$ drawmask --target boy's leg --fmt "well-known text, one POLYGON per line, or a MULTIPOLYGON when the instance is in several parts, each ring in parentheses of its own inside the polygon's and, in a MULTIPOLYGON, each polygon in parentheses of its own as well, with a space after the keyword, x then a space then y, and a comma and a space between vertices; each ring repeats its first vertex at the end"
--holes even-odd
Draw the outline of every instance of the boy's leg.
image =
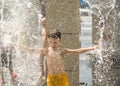
POLYGON ((13 71, 12 62, 12 58, 10 53, 9 58, 9 69, 12 81, 14 79, 13 75, 13 71))
POLYGON ((3 66, 1 69, 1 75, 2 81, 0 82, 5 83, 3 72, 3 66))
POLYGON ((12 67, 9 67, 9 69, 12 81, 14 79, 13 75, 13 71, 12 67))
POLYGON ((5 83, 3 71, 5 70, 3 70, 5 65, 4 56, 3 58, 1 54, 1 71, 0 69, 1 73, 1 80, 2 78, 1 82, 4 83, 5 83))

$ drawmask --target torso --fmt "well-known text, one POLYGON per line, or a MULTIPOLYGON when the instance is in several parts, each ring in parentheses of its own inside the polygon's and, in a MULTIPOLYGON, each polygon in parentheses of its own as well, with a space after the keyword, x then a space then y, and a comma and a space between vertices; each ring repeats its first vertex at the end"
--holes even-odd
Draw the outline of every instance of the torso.
POLYGON ((46 57, 48 70, 50 74, 58 74, 64 72, 64 65, 63 58, 64 60, 63 56, 63 52, 62 49, 59 48, 56 50, 55 51, 50 48, 49 47, 47 51, 49 52, 46 53, 46 57))

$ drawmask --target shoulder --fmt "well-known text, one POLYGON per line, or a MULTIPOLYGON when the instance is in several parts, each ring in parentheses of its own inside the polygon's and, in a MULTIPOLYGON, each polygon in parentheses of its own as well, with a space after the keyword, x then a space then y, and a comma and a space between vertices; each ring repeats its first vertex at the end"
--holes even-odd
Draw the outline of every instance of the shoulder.
POLYGON ((48 52, 48 48, 43 48, 42 47, 41 52, 48 52))
POLYGON ((42 48, 40 51, 40 53, 46 54, 48 52, 48 48, 42 48))
POLYGON ((67 48, 61 48, 62 53, 65 54, 70 50, 67 48))

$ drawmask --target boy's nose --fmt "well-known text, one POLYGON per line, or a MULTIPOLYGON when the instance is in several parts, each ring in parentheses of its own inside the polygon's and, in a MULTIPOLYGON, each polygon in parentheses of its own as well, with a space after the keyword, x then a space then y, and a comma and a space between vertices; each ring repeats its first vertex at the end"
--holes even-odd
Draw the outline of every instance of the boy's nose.
POLYGON ((52 40, 52 44, 53 43, 56 41, 52 40))
POLYGON ((53 43, 55 40, 56 39, 52 39, 53 43))
POLYGON ((52 42, 55 43, 57 42, 52 42))

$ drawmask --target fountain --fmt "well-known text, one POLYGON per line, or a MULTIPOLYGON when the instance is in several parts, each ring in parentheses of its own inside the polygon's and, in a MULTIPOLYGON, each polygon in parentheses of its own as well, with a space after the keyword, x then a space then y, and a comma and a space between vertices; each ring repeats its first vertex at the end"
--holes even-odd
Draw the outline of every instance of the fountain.
MULTIPOLYGON (((10 47, 14 47, 15 51, 14 52, 14 58, 12 59, 12 63, 15 80, 13 83, 10 78, 10 74, 8 68, 4 68, 4 72, 2 74, 2 63, 0 63, 0 75, 3 75, 5 78, 5 86, 35 86, 37 77, 38 77, 40 71, 39 69, 38 54, 32 53, 28 53, 30 52, 20 50, 18 45, 21 44, 33 47, 40 47, 40 35, 39 14, 40 16, 39 7, 39 0, 34 0, 36 1, 30 0, 0 0, 0 43, 1 47, 7 51, 7 48, 10 44, 10 47), (17 46, 13 46, 13 42, 15 45, 17 46)), ((93 32, 96 32, 96 36, 94 33, 93 39, 98 41, 97 42, 100 46, 100 48, 93 52, 93 56, 96 57, 93 62, 93 86, 119 86, 119 81, 120 77, 118 76, 119 74, 119 61, 120 61, 118 57, 120 56, 119 51, 119 39, 117 40, 118 39, 119 35, 118 31, 120 31, 118 27, 119 24, 120 14, 117 9, 119 8, 118 1, 116 0, 86 0, 90 5, 91 10, 93 17, 93 32)), ((63 42, 64 46, 66 46, 70 48, 78 48, 79 46, 79 31, 80 27, 79 20, 79 11, 76 9, 80 7, 76 4, 80 2, 76 1, 74 4, 73 1, 75 0, 66 0, 66 2, 65 3, 59 0, 54 0, 55 4, 57 10, 54 9, 55 7, 51 5, 53 4, 53 1, 52 1, 48 0, 47 7, 47 11, 48 15, 47 16, 48 20, 47 24, 47 28, 52 28, 54 27, 60 29, 60 30, 64 36, 63 38, 63 42), (68 42, 68 40, 72 40, 71 39, 77 43, 74 46, 72 42, 68 42), (70 9, 75 8, 75 11, 70 9), (63 12, 62 13, 59 9, 63 10, 63 12), (51 6, 52 8, 48 7, 51 6)), ((72 55, 69 57, 77 57, 73 59, 71 64, 71 59, 69 59, 65 61, 66 65, 66 70, 69 74, 69 76, 73 75, 70 79, 71 83, 72 84, 76 86, 80 84, 78 84, 78 78, 80 78, 76 75, 79 75, 78 68, 78 56, 74 56, 72 55)), ((3 53, 1 49, 0 54, 3 53)), ((65 56, 68 57, 70 56, 65 56)), ((0 79, 2 78, 1 76, 0 79)))
MULTIPOLYGON (((40 26, 41 28, 39 21, 40 17, 39 0, 34 0, 36 1, 30 0, 0 0, 0 46, 4 48, 6 51, 7 53, 7 47, 14 47, 14 57, 12 57, 13 76, 15 79, 12 83, 11 78, 11 76, 9 72, 9 68, 3 67, 2 68, 1 57, 0 60, 0 75, 3 75, 5 80, 4 86, 35 86, 37 78, 38 78, 40 70, 39 69, 38 54, 32 53, 30 53, 26 51, 21 50, 18 48, 20 44, 33 47, 40 47, 40 26), (2 72, 3 70, 3 74, 2 72)), ((1 49, 0 50, 0 54, 2 54, 3 53, 1 49)), ((7 55, 7 60, 10 61, 10 60, 7 55)), ((2 76, 0 76, 0 80, 2 79, 2 76)), ((0 82, 0 86, 2 86, 2 83, 0 82)))
POLYGON ((118 38, 119 30, 118 26, 119 28, 118 20, 120 19, 119 16, 119 7, 118 0, 86 0, 90 5, 91 10, 93 19, 93 44, 96 39, 97 41, 95 42, 97 42, 100 47, 100 48, 93 52, 93 57, 96 57, 93 62, 93 86, 119 86, 119 81, 120 75, 117 73, 120 71, 119 68, 119 60, 120 56, 119 49, 116 47, 119 47, 119 40, 116 39, 117 36, 118 38))

